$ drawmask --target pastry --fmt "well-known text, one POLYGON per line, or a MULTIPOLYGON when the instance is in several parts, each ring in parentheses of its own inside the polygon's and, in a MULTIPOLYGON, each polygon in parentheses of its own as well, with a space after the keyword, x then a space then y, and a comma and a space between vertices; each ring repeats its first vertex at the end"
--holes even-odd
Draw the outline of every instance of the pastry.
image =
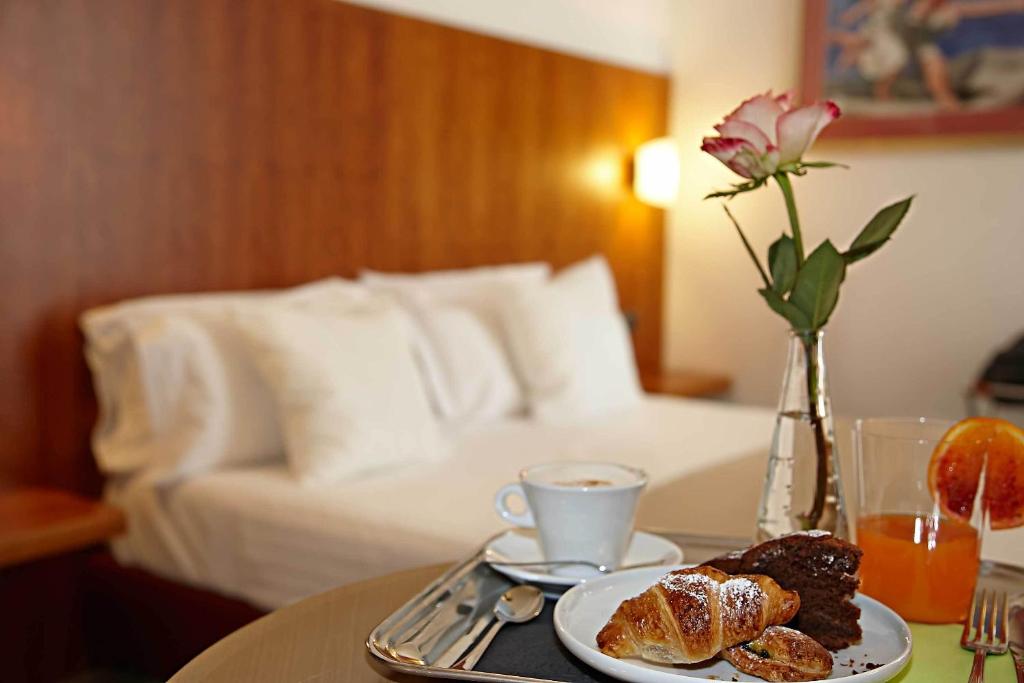
POLYGON ((769 626, 758 639, 725 649, 722 654, 723 658, 741 671, 771 681, 813 681, 827 678, 831 672, 833 664, 832 656, 825 648, 812 638, 798 631, 780 626, 769 626))
POLYGON ((709 659, 728 647, 752 640, 761 634, 768 625, 787 623, 797 612, 801 601, 795 592, 781 589, 776 582, 766 576, 730 576, 712 567, 699 567, 670 572, 642 594, 623 602, 597 636, 597 645, 601 652, 617 658, 638 657, 661 663, 691 663, 709 659))
POLYGON ((859 587, 858 571, 862 554, 861 549, 824 531, 811 531, 790 534, 708 561, 705 565, 714 567, 731 574, 762 574, 773 578, 782 588, 799 592, 802 605, 794 621, 788 625, 810 636, 830 650, 838 650, 860 641, 863 636, 859 625, 860 609, 850 601, 859 587))

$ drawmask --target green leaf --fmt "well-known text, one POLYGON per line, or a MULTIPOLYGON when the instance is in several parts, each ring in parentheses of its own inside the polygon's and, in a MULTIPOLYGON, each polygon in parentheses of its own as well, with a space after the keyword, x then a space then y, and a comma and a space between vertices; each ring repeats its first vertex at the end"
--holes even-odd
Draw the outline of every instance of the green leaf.
POLYGON ((802 311, 810 321, 809 329, 819 329, 824 326, 835 307, 838 299, 839 289, 845 274, 845 262, 843 257, 828 239, 813 251, 799 270, 789 301, 802 311))
POLYGON ((806 168, 830 168, 837 167, 847 169, 850 167, 841 163, 824 161, 810 162, 800 161, 799 166, 806 168))
POLYGON ((731 190, 718 191, 706 195, 703 199, 719 198, 724 197, 731 198, 739 194, 757 189, 762 186, 767 182, 767 178, 753 180, 743 183, 733 185, 731 190))
POLYGON ((837 167, 846 169, 850 168, 846 165, 840 163, 823 161, 813 162, 796 161, 794 162, 782 165, 778 169, 778 171, 792 173, 802 176, 806 174, 808 168, 832 168, 837 167))
POLYGON ((786 319, 794 330, 810 329, 810 321, 806 315, 801 310, 791 303, 787 301, 777 292, 769 288, 763 288, 758 290, 772 309, 778 314, 786 319))
POLYGON ((847 264, 851 264, 871 254, 885 244, 891 237, 907 213, 914 197, 912 196, 906 199, 883 208, 868 222, 843 256, 847 264))
POLYGON ((743 244, 745 249, 753 262, 766 287, 771 286, 768 276, 762 267, 754 251, 737 220, 724 202, 722 208, 734 226, 743 244))
POLYGON ((768 256, 768 261, 772 282, 772 290, 781 295, 788 293, 793 287, 795 282, 798 268, 795 242, 788 235, 784 234, 769 247, 768 256))

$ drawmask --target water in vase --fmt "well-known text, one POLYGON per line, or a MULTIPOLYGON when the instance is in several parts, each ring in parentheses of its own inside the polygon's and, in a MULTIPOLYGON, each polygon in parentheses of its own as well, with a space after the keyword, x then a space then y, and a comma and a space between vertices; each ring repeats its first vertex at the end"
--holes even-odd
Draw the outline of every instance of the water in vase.
POLYGON ((838 457, 835 446, 834 431, 823 353, 823 332, 809 334, 791 333, 789 353, 757 521, 756 538, 760 541, 801 530, 818 529, 829 531, 841 538, 849 538, 849 533, 839 478, 838 457))

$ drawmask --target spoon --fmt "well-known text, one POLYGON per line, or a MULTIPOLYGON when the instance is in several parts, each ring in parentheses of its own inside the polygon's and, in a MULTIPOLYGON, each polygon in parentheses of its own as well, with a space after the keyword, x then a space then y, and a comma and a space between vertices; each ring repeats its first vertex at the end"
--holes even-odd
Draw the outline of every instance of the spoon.
POLYGON ((477 663, 500 629, 506 622, 523 623, 531 620, 541 613, 544 603, 544 596, 540 589, 531 585, 519 585, 511 588, 502 595, 494 606, 493 612, 496 620, 477 645, 472 648, 469 652, 453 665, 452 669, 471 670, 477 663))
POLYGON ((429 652, 452 625, 452 621, 458 616, 471 613, 476 604, 477 598, 476 584, 466 584, 451 601, 445 604, 439 603, 427 617, 417 633, 409 640, 393 649, 393 653, 398 657, 412 662, 421 666, 425 665, 424 652, 429 652), (455 600, 460 594, 462 599, 455 600))

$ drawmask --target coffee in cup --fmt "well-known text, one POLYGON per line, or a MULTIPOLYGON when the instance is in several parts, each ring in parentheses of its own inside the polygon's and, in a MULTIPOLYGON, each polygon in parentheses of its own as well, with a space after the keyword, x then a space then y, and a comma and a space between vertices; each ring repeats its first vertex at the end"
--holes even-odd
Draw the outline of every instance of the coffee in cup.
POLYGON ((549 561, 583 560, 614 569, 621 563, 631 540, 638 497, 648 481, 643 470, 613 463, 569 462, 544 464, 521 470, 519 482, 504 486, 496 495, 495 507, 500 517, 517 526, 537 529, 544 558, 549 561), (508 499, 514 496, 521 498, 528 508, 522 513, 513 512, 508 506, 508 499))

